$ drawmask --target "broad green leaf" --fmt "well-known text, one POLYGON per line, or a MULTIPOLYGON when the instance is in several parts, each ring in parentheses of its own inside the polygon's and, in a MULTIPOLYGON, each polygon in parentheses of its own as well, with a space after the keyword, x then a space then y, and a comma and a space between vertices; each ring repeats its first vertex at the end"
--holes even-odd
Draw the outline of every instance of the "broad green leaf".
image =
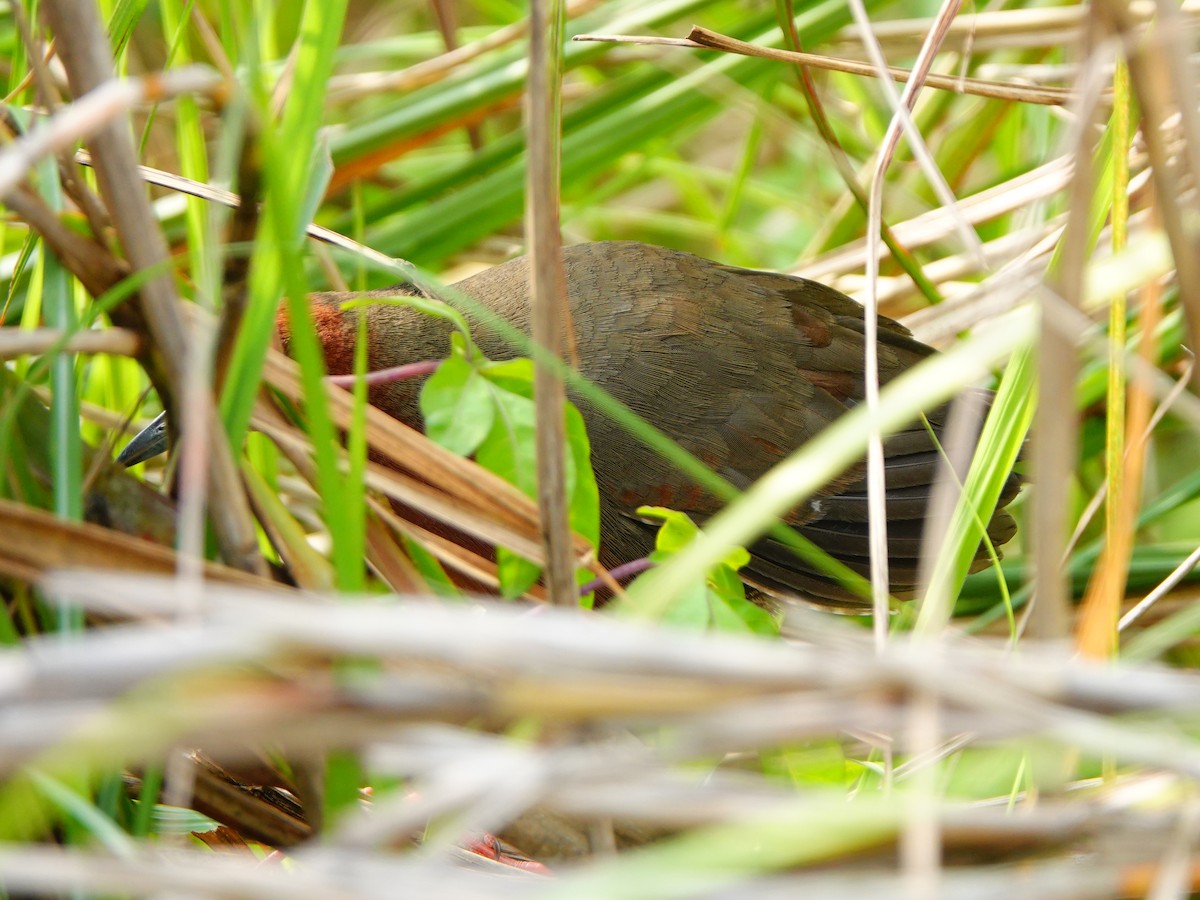
POLYGON ((566 412, 566 435, 568 450, 567 490, 570 507, 570 523, 573 530, 587 538, 597 548, 600 541, 599 500, 598 488, 590 460, 590 444, 582 416, 574 405, 568 404, 566 412))
MULTIPOLYGON (((491 429, 476 451, 475 458, 480 465, 515 485, 530 497, 536 497, 536 465, 534 407, 533 401, 525 397, 488 385, 495 411, 491 429)), ((507 597, 515 597, 525 592, 536 580, 541 568, 503 548, 497 548, 497 559, 502 594, 507 597)))
POLYGON ((706 629, 712 625, 712 617, 710 611, 710 592, 706 584, 697 580, 684 590, 676 601, 667 610, 661 620, 666 623, 696 629, 706 629))
MULTIPOLYGON (((711 569, 708 576, 710 586, 709 597, 713 618, 713 626, 718 630, 736 632, 740 631, 773 636, 779 634, 779 623, 771 613, 747 599, 744 585, 736 574, 736 570, 726 563, 711 569)), ((746 561, 750 560, 747 552, 746 561)))
POLYGON ((461 456, 469 456, 477 451, 494 426, 497 409, 491 388, 471 363, 459 356, 453 356, 441 363, 436 371, 427 380, 420 394, 420 406, 427 436, 442 446, 461 456))
MULTIPOLYGON (((691 627, 710 628, 721 631, 773 635, 778 633, 778 624, 772 615, 746 598, 744 586, 737 574, 738 570, 750 561, 749 552, 742 548, 735 548, 707 571, 705 582, 688 585, 664 613, 662 621, 691 627)), ((662 520, 656 542, 656 551, 651 557, 657 564, 690 546, 701 532, 688 516, 680 512, 658 507, 641 507, 638 511, 639 516, 662 520)))
MULTIPOLYGON (((672 553, 683 549, 695 539, 700 530, 686 514, 668 508, 655 506, 638 507, 637 513, 639 517, 661 520, 663 524, 656 540, 656 550, 672 553)), ((738 547, 730 551, 721 564, 726 565, 736 572, 749 562, 750 554, 743 548, 738 547)))
POLYGON ((488 432, 476 451, 476 462, 518 487, 530 497, 536 497, 535 413, 533 400, 502 390, 496 390, 492 385, 490 392, 494 407, 494 418, 488 432))
POLYGON ((487 379, 504 390, 532 400, 533 392, 534 367, 532 360, 524 357, 495 362, 490 360, 480 366, 487 379))
POLYGON ((535 584, 541 573, 540 566, 501 546, 497 551, 497 561, 501 592, 504 597, 511 599, 521 596, 535 584))
MULTIPOLYGON (((523 490, 529 497, 536 497, 537 485, 535 407, 533 399, 533 366, 531 361, 523 358, 499 362, 477 361, 468 356, 470 345, 456 334, 452 336, 452 354, 426 382, 420 401, 428 435, 442 445, 461 455, 473 455, 477 463, 523 490)), ((568 450, 564 471, 572 528, 596 545, 599 541, 599 495, 590 464, 590 448, 581 414, 569 404, 565 415, 568 450)), ((511 597, 524 593, 537 579, 541 568, 501 547, 496 554, 503 595, 511 597)))

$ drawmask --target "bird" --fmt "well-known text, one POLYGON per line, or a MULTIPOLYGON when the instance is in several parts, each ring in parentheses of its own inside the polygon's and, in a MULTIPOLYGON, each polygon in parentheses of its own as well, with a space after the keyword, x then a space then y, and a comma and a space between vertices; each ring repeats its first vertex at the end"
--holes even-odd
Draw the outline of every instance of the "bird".
MULTIPOLYGON (((865 308, 831 287, 798 276, 729 266, 689 253, 634 241, 602 241, 564 247, 562 260, 580 373, 675 441, 740 490, 864 399, 865 308)), ((600 499, 601 539, 599 562, 609 568, 644 557, 654 549, 655 526, 636 513, 642 505, 666 506, 684 512, 701 525, 724 504, 578 395, 571 395, 585 420, 600 499)), ((923 531, 942 457, 939 444, 946 425, 946 406, 884 441, 890 591, 900 599, 916 592, 923 531)), ((858 574, 870 573, 865 465, 860 461, 784 517, 785 523, 858 574)), ((768 535, 749 547, 751 558, 740 574, 755 591, 775 600, 794 600, 841 611, 865 611, 870 602, 768 535)), ((406 305, 366 304, 369 370, 447 356, 451 324, 406 305)), ((311 307, 330 375, 353 373, 358 312, 342 308, 350 298, 380 299, 419 295, 411 284, 362 293, 325 292, 311 295, 311 307)), ((525 333, 530 331, 530 263, 520 256, 457 282, 453 287, 525 333)), ((880 314, 877 341, 879 380, 884 385, 937 351, 919 341, 902 325, 880 314)), ((370 402, 410 426, 421 428, 420 377, 372 386, 370 402)), ((1021 479, 1011 474, 985 531, 995 548, 1013 538, 1017 525, 1006 507, 1021 489, 1021 479)), ((520 353, 486 321, 471 321, 473 342, 492 360, 506 360, 520 353)), ((290 325, 282 308, 277 324, 285 351, 290 345, 290 325)), ((980 547, 971 570, 987 567, 991 557, 980 547)), ((976 392, 986 404, 992 394, 976 392)))

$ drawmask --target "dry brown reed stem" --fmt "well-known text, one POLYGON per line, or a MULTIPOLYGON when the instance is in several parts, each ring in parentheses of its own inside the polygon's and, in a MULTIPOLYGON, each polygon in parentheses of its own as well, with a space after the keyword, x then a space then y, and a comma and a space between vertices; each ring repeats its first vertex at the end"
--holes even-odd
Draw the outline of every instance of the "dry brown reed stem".
MULTIPOLYGON (((93 133, 88 145, 95 160, 102 194, 133 268, 158 273, 142 287, 140 304, 158 355, 161 369, 171 383, 161 385, 166 403, 172 403, 183 382, 184 364, 190 344, 171 280, 163 266, 168 257, 166 244, 136 174, 136 160, 132 140, 124 120, 109 120, 93 133)), ((76 0, 59 0, 45 5, 43 11, 56 37, 59 54, 77 99, 111 81, 114 72, 110 46, 94 5, 76 0)))
MULTIPOLYGON (((143 362, 167 409, 179 411, 195 337, 185 325, 172 279, 166 243, 137 172, 137 161, 125 115, 96 130, 89 142, 106 208, 133 271, 148 273, 138 293, 137 314, 127 325, 145 328, 149 335, 143 362)), ((185 442, 190 431, 195 436, 192 457, 205 457, 210 517, 224 558, 233 566, 262 576, 267 570, 258 548, 249 508, 228 443, 217 431, 219 426, 210 392, 195 389, 187 394, 200 400, 186 410, 185 442)), ((77 99, 112 81, 115 73, 110 44, 95 5, 85 0, 55 0, 44 5, 43 12, 54 33, 60 58, 77 99)), ((180 557, 183 568, 198 572, 201 547, 180 557)))
MULTIPOLYGON (((816 85, 812 71, 806 66, 798 65, 795 70, 800 87, 814 125, 850 195, 864 212, 869 209, 869 199, 833 127, 816 85)), ((934 284, 927 278, 911 252, 898 241, 888 223, 885 219, 881 224, 881 237, 896 261, 910 277, 915 285, 932 305, 943 299, 934 284)), ((781 23, 790 49, 797 52, 804 50, 795 21, 794 9, 790 1, 785 4, 785 15, 781 23)))
MULTIPOLYGON (((79 234, 68 227, 38 194, 23 184, 3 199, 4 204, 21 218, 23 222, 40 235, 46 244, 92 296, 99 296, 114 286, 129 274, 128 264, 116 257, 97 241, 79 234)), ((130 325, 130 330, 140 334, 146 331, 134 316, 120 316, 119 309, 114 317, 130 325)))
POLYGON ((529 44, 529 70, 525 100, 525 115, 528 162, 526 177, 526 237, 530 252, 531 325, 535 351, 534 389, 536 436, 537 496, 546 563, 542 577, 552 603, 566 607, 575 607, 577 596, 570 540, 571 531, 566 486, 565 384, 555 365, 566 348, 573 345, 573 327, 568 306, 560 227, 561 117, 560 91, 561 38, 557 24, 557 5, 551 0, 532 0, 530 7, 529 44))
MULTIPOLYGON (((139 165, 137 169, 140 177, 148 183, 233 208, 238 207, 243 200, 239 195, 231 191, 148 166, 139 165)), ((382 270, 394 272, 409 265, 406 261, 387 256, 348 237, 323 226, 311 223, 306 228, 306 233, 309 237, 359 256, 382 270)), ((74 158, 82 165, 92 166, 91 155, 80 149, 74 158)))
POLYGON ((1036 591, 1027 615, 1030 637, 1056 641, 1066 635, 1070 618, 1067 576, 1062 560, 1069 530, 1067 493, 1075 463, 1077 416, 1073 394, 1078 368, 1079 328, 1069 319, 1082 305, 1084 271, 1089 253, 1089 212, 1091 208, 1094 139, 1091 126, 1098 114, 1100 70, 1104 63, 1098 46, 1102 34, 1093 21, 1081 49, 1082 62, 1078 80, 1079 98, 1075 111, 1078 120, 1070 138, 1073 170, 1068 196, 1068 211, 1057 270, 1050 273, 1052 285, 1041 293, 1041 327, 1036 351, 1039 399, 1033 427, 1032 476, 1040 489, 1032 496, 1032 557, 1036 591))
MULTIPOLYGON (((0 692, 11 726, 0 732, 0 767, 38 757, 44 772, 104 759, 109 764, 153 757, 161 741, 185 740, 231 760, 248 744, 262 741, 296 754, 360 746, 374 772, 411 779, 418 793, 387 795, 371 813, 349 818, 329 839, 342 852, 391 846, 430 819, 456 814, 473 827, 496 828, 534 807, 570 817, 608 817, 665 829, 708 827, 794 814, 839 816, 847 807, 843 793, 802 792, 747 771, 678 768, 679 763, 862 731, 898 734, 913 698, 931 691, 945 703, 945 724, 959 737, 940 752, 1030 734, 1194 777, 1200 773, 1200 752, 1177 728, 1200 708, 1200 683, 1194 675, 1150 666, 1094 666, 1058 650, 1026 651, 1019 657, 980 642, 952 643, 938 656, 899 640, 880 658, 857 629, 825 625, 821 644, 793 645, 635 625, 546 608, 537 615, 499 604, 440 606, 423 600, 378 603, 295 593, 270 595, 210 585, 198 620, 125 625, 82 636, 69 646, 52 639, 32 640, 23 652, 0 652, 0 692), (550 722, 601 722, 648 737, 524 744, 479 733, 531 717, 550 722), (374 659, 379 664, 349 682, 337 679, 332 661, 341 658, 374 659)), ((1032 806, 1014 819, 1004 808, 972 810, 939 801, 936 815, 949 847, 981 840, 992 848, 1082 838, 1095 828, 1149 826, 1130 809, 1071 803, 1032 806)), ((46 580, 47 591, 105 614, 169 616, 176 605, 160 581, 66 572, 46 580)), ((901 806, 868 795, 851 806, 885 824, 878 838, 887 844, 899 834, 901 806)), ((917 760, 897 771, 896 790, 903 791, 919 769, 917 760)))
POLYGON ((870 31, 867 13, 860 0, 850 0, 851 13, 864 31, 866 49, 892 113, 876 158, 870 186, 866 234, 868 254, 865 276, 865 343, 864 364, 865 404, 873 421, 867 443, 868 520, 875 637, 878 649, 886 645, 889 629, 887 522, 882 433, 878 424, 881 415, 877 333, 879 253, 885 176, 903 134, 930 187, 948 211, 966 250, 984 260, 978 235, 959 214, 955 198, 911 116, 919 92, 925 83, 941 40, 960 3, 955 0, 946 0, 933 22, 902 95, 898 95, 879 44, 870 31))
MULTIPOLYGON (((374 516, 367 518, 367 561, 393 590, 422 592, 428 589, 403 551, 396 544, 390 534, 405 536, 418 544, 452 571, 466 576, 473 582, 496 589, 500 583, 495 562, 398 516, 387 504, 368 497, 367 502, 374 516)), ((368 485, 388 497, 490 543, 524 550, 536 561, 540 559, 541 544, 496 522, 490 510, 472 511, 468 500, 443 493, 436 487, 371 462, 366 471, 368 485)), ((274 515, 264 521, 264 527, 277 534, 276 547, 303 588, 328 588, 332 574, 326 561, 314 555, 304 536, 293 534, 288 513, 281 513, 276 526, 274 515)), ((285 420, 275 408, 261 402, 255 411, 251 426, 272 438, 315 494, 316 473, 309 436, 285 420)), ((265 485, 254 491, 259 508, 277 505, 265 485)), ((467 471, 475 464, 463 460, 467 471)))
POLYGON ((0 152, 0 196, 7 196, 44 157, 61 153, 78 142, 88 140, 127 115, 135 107, 148 101, 159 101, 185 93, 209 93, 223 83, 217 73, 205 66, 190 66, 151 76, 107 81, 24 135, 4 145, 0 152))
POLYGON ((47 328, 29 329, 8 328, 0 329, 0 359, 9 359, 24 355, 40 355, 54 350, 71 353, 108 354, 131 357, 139 355, 141 345, 140 336, 128 330, 114 327, 99 331, 83 331, 68 335, 58 329, 47 328))
MULTIPOLYGON (((975 225, 1020 209, 1027 205, 1052 196, 1064 189, 1069 183, 1073 164, 1069 157, 1060 157, 1000 184, 958 200, 956 213, 968 224, 975 225)), ((953 234, 956 224, 951 211, 939 207, 893 226, 896 236, 907 248, 916 249, 943 240, 953 234)), ((802 266, 795 273, 811 279, 824 281, 844 272, 855 270, 863 266, 867 256, 866 241, 859 239, 802 266)))
MULTIPOLYGON (((96 851, 66 851, 48 846, 0 853, 0 870, 14 889, 33 895, 64 892, 149 893, 165 891, 219 898, 286 896, 300 900, 373 900, 394 897, 398 884, 416 896, 435 896, 449 900, 475 900, 482 896, 504 900, 542 900, 582 895, 618 885, 632 891, 637 881, 600 880, 594 867, 575 868, 549 880, 452 847, 435 856, 414 858, 380 853, 310 850, 299 856, 297 866, 272 865, 251 857, 191 851, 160 852, 149 848, 132 859, 121 859, 96 851)), ((947 870, 940 895, 947 900, 968 900, 984 896, 1008 896, 1015 883, 1041 900, 1074 900, 1079 897, 1144 896, 1159 871, 1155 863, 1127 863, 1111 854, 1099 854, 1082 865, 1078 859, 1026 861, 1016 864, 975 864, 947 870)), ((738 879, 710 879, 707 891, 693 885, 692 896, 723 897, 738 895, 774 900, 797 897, 820 897, 826 900, 860 900, 863 896, 883 897, 895 894, 896 874, 888 868, 875 869, 861 863, 848 869, 754 875, 738 879)), ((1166 829, 1140 830, 1132 822, 1127 831, 1147 842, 1166 829)), ((1200 873, 1194 865, 1189 871, 1193 887, 1200 884, 1200 873)), ((1121 833, 1115 828, 1112 843, 1116 845, 1121 833)))
MULTIPOLYGON (((329 102, 346 102, 381 93, 403 93, 442 80, 467 63, 492 50, 512 44, 524 37, 528 31, 528 19, 523 19, 513 24, 496 30, 485 37, 398 71, 372 72, 334 76, 330 81, 328 95, 329 102)), ((566 5, 566 17, 573 18, 583 14, 600 5, 600 0, 574 0, 566 5)))
MULTIPOLYGON (((694 25, 687 39, 666 38, 653 36, 635 36, 588 34, 575 36, 572 40, 671 46, 694 49, 712 49, 867 77, 877 77, 878 73, 872 64, 825 55, 782 50, 744 42, 694 25)), ((1065 105, 1071 101, 1073 95, 1063 89, 1031 86, 962 77, 945 76, 931 73, 926 78, 925 84, 932 88, 957 94, 980 96, 993 99, 1047 105, 1065 105)), ((897 67, 888 67, 889 74, 898 82, 907 82, 912 74, 909 70, 897 67)))
MULTIPOLYGON (((177 554, 169 548, 95 525, 63 521, 48 512, 8 500, 0 500, 0 528, 7 537, 0 545, 0 571, 9 576, 33 582, 51 570, 75 563, 135 573, 170 574, 178 564, 177 554)), ((212 563, 205 563, 203 572, 206 578, 265 585, 270 583, 238 570, 212 563)))
MULTIPOLYGON (((1149 425, 1152 408, 1152 393, 1144 384, 1135 382, 1129 386, 1124 439, 1125 453, 1120 474, 1121 492, 1116 498, 1110 498, 1118 507, 1111 512, 1115 522, 1084 597, 1077 642, 1082 652, 1101 658, 1112 654, 1118 647, 1118 621, 1121 600, 1125 592, 1137 524, 1137 518, 1149 441, 1149 425)), ((1153 367, 1157 360, 1158 346, 1154 338, 1161 315, 1160 286, 1150 281, 1139 294, 1139 329, 1143 337, 1139 350, 1140 357, 1147 366, 1153 367)))
MULTIPOLYGON (((405 471, 422 473, 420 482, 378 465, 368 465, 368 481, 386 492, 410 490, 409 496, 394 495, 419 507, 441 495, 445 501, 425 511, 491 543, 507 546, 529 559, 540 560, 541 553, 536 506, 519 489, 471 462, 455 455, 374 407, 366 408, 366 435, 370 448, 405 471)), ((292 399, 299 397, 301 391, 296 363, 276 351, 269 352, 263 374, 266 381, 292 399)), ((332 419, 339 428, 350 428, 353 398, 342 389, 328 386, 327 395, 332 419)), ((275 440, 308 441, 298 433, 291 437, 279 428, 263 426, 275 440)), ((587 541, 580 536, 575 543, 576 559, 583 559, 591 552, 587 541)))
MULTIPOLYGON (((1125 4, 1116 0, 1101 0, 1096 9, 1106 26, 1122 41, 1129 68, 1131 85, 1144 121, 1140 132, 1150 156, 1155 183, 1158 211, 1174 256, 1181 305, 1185 311, 1190 347, 1200 347, 1200 232, 1191 223, 1199 211, 1196 193, 1183 191, 1183 184, 1200 176, 1200 114, 1195 109, 1195 81, 1183 42, 1186 33, 1178 21, 1178 12, 1171 4, 1159 3, 1156 27, 1145 33, 1138 32, 1125 4), (1185 138, 1179 149, 1180 160, 1168 140, 1173 131, 1169 126, 1176 119, 1185 138)), ((1193 386, 1200 389, 1200 368, 1193 370, 1193 386)))
MULTIPOLYGON (((378 691, 364 684, 343 696, 367 707, 417 710, 419 696, 474 697, 473 707, 507 717, 535 712, 569 716, 695 715, 729 709, 729 703, 813 692, 811 698, 842 697, 860 696, 870 707, 885 708, 909 690, 932 690, 960 709, 998 713, 1002 729, 1045 731, 1093 748, 1103 735, 1113 739, 1112 749, 1150 758, 1170 769, 1200 773, 1200 751, 1184 739, 1161 740, 1171 730, 1143 722, 1125 726, 1107 717, 1122 711, 1187 712, 1200 709, 1200 680, 1194 674, 1145 665, 1098 666, 1074 658, 1064 650, 1031 650, 1015 658, 999 646, 973 641, 950 644, 935 657, 904 640, 877 658, 862 632, 849 626, 827 626, 821 644, 801 645, 683 631, 546 608, 531 616, 525 608, 489 603, 448 606, 420 601, 342 603, 331 597, 208 585, 202 622, 172 625, 170 642, 156 625, 130 626, 82 637, 71 646, 34 638, 26 654, 2 654, 12 677, 0 687, 13 703, 60 696, 105 698, 149 677, 185 671, 205 662, 249 660, 261 656, 319 659, 345 654, 406 661, 414 667, 379 671, 378 691), (384 688, 389 684, 421 684, 423 665, 432 665, 448 677, 413 694, 384 688), (463 695, 450 688, 455 672, 465 689, 476 674, 490 673, 463 695)), ((160 581, 95 573, 62 573, 45 579, 46 590, 101 613, 170 616, 176 603, 160 581)), ((731 748, 745 743, 733 726, 720 733, 731 748)), ((763 722, 777 729, 807 728, 803 720, 763 722)), ((714 735, 718 719, 703 719, 702 732, 714 735)))
MULTIPOLYGON (((1085 4, 1050 8, 999 9, 957 15, 947 31, 945 46, 949 49, 959 49, 963 45, 975 53, 993 50, 1010 50, 1016 47, 1056 47, 1077 45, 1091 11, 1085 4)), ((919 44, 928 32, 929 18, 875 20, 870 27, 877 40, 886 45, 902 47, 919 44)), ((1154 0, 1132 0, 1127 6, 1131 21, 1143 28, 1154 19, 1156 12, 1154 0)), ((838 32, 832 41, 861 44, 862 37, 857 25, 849 25, 838 32)), ((1200 17, 1200 4, 1193 0, 1184 0, 1179 7, 1192 28, 1200 17)))
MULTIPOLYGON (((105 616, 152 617, 80 636, 69 644, 50 637, 30 640, 24 649, 0 651, 0 696, 8 724, 0 732, 0 767, 9 771, 33 758, 45 772, 153 758, 161 742, 194 742, 235 761, 245 745, 261 741, 295 754, 358 746, 372 772, 408 779, 416 791, 380 794, 370 810, 350 815, 322 846, 294 850, 292 897, 317 884, 325 895, 386 896, 343 881, 345 871, 384 872, 379 888, 424 866, 440 872, 442 895, 520 883, 522 891, 581 892, 619 871, 598 860, 559 868, 552 882, 490 869, 486 881, 472 881, 462 868, 468 861, 449 845, 465 827, 499 830, 534 813, 580 822, 606 817, 660 836, 668 855, 676 841, 710 839, 795 820, 789 835, 815 826, 872 828, 863 849, 876 848, 892 879, 891 850, 903 829, 903 800, 923 765, 969 744, 1033 736, 1196 778, 1200 773, 1200 749, 1180 730, 1200 709, 1200 681, 1194 674, 1145 665, 1092 665, 1061 649, 1026 647, 1019 657, 992 643, 952 640, 938 656, 898 639, 879 657, 859 629, 825 621, 801 644, 679 631, 543 607, 537 615, 499 603, 440 605, 424 600, 356 600, 296 592, 260 592, 207 585, 200 618, 172 621, 171 581, 87 573, 53 574, 44 589, 105 616), (941 699, 951 742, 896 770, 895 798, 804 790, 748 770, 689 764, 735 752, 832 739, 853 730, 900 735, 914 698, 929 692, 941 699), (606 723, 609 736, 601 741, 567 729, 560 740, 538 745, 486 733, 530 718, 606 723), (404 848, 430 820, 459 826, 432 832, 431 843, 414 857, 404 848), (336 659, 377 660, 350 681, 336 677, 336 659)), ((1171 813, 1147 812, 1133 776, 1095 803, 1068 800, 1028 803, 1013 817, 1004 802, 973 808, 940 799, 932 810, 949 854, 988 853, 990 861, 1059 853, 1065 840, 1076 854, 1119 845, 1088 873, 1119 881, 1127 865, 1153 865, 1176 820, 1171 813)), ((201 876, 188 854, 168 856, 145 845, 138 869, 90 869, 93 859, 81 851, 53 875, 67 883, 86 872, 115 885, 150 870, 159 886, 201 876)), ((25 865, 38 849, 0 855, 0 874, 25 885, 40 877, 25 865)), ((243 890, 270 867, 219 870, 243 890)), ((943 888, 987 873, 969 866, 941 872, 943 888)), ((624 851, 611 865, 649 865, 660 850, 649 846, 637 858, 624 851)), ((793 888, 838 873, 776 875, 793 888)))

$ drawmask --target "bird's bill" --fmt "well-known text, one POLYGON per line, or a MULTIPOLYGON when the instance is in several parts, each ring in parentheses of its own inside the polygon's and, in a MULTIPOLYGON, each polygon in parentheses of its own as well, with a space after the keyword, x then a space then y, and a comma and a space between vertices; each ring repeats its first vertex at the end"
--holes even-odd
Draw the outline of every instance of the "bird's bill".
POLYGON ((165 411, 157 417, 128 443, 117 457, 117 463, 126 467, 132 466, 153 458, 165 452, 168 448, 168 439, 165 411))

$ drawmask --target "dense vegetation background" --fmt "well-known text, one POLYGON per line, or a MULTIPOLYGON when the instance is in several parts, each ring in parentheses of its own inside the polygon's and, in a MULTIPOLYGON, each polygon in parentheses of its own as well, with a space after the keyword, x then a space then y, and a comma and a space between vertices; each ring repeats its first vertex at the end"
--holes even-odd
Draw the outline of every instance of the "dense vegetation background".
MULTIPOLYGON (((527 159, 522 113, 529 41, 524 4, 387 2, 40 2, 2 13, 9 141, 1 152, 3 318, 0 426, 0 641, 1 883, 11 890, 392 895, 399 885, 440 895, 700 896, 730 890, 971 896, 1023 874, 1030 896, 1185 895, 1195 879, 1194 780, 1198 772, 1192 568, 1200 535, 1195 346, 1195 161, 1194 6, 1001 4, 952 14, 932 5, 586 0, 568 4, 564 33, 685 37, 691 23, 763 47, 802 47, 827 59, 823 67, 663 42, 562 41, 561 225, 565 242, 636 238, 748 267, 798 272, 868 300, 949 354, 883 405, 920 404, 983 382, 1001 390, 984 454, 947 526, 931 590, 872 637, 862 622, 794 614, 783 623, 788 641, 745 635, 745 619, 671 614, 672 603, 633 604, 636 615, 709 625, 708 633, 546 609, 394 600, 387 592, 447 591, 435 562, 495 578, 490 562, 395 517, 382 494, 477 525, 495 542, 539 553, 534 506, 468 463, 364 414, 361 393, 325 387, 318 359, 298 345, 296 370, 268 351, 279 297, 388 285, 420 269, 447 283, 524 251, 527 159), (1001 566, 966 577, 975 517, 1033 425, 1020 467, 1034 480, 1015 506, 1022 527, 1001 566), (131 478, 111 465, 114 448, 165 405, 179 411, 191 443, 169 503, 161 460, 131 478), (912 69, 936 21, 947 26, 912 114, 913 131, 890 149, 891 93, 849 63, 873 60, 866 23, 889 64, 912 69), (368 467, 367 449, 432 476, 430 495, 368 467), (875 184, 890 237, 873 280, 868 195, 875 184), (124 86, 83 95, 105 77, 92 49, 109 51, 124 86), (517 869, 509 844, 561 875, 552 882, 517 869), (268 583, 267 562, 286 567, 297 588, 268 583), (200 307, 239 327, 205 330, 200 307), (213 356, 224 383, 212 408, 213 356), (227 190, 253 200, 231 212, 227 190)), ((861 454, 866 419, 813 453, 861 454)), ((682 569, 680 597, 704 588, 700 570, 682 569)), ((737 522, 763 520, 751 497, 737 522)))

